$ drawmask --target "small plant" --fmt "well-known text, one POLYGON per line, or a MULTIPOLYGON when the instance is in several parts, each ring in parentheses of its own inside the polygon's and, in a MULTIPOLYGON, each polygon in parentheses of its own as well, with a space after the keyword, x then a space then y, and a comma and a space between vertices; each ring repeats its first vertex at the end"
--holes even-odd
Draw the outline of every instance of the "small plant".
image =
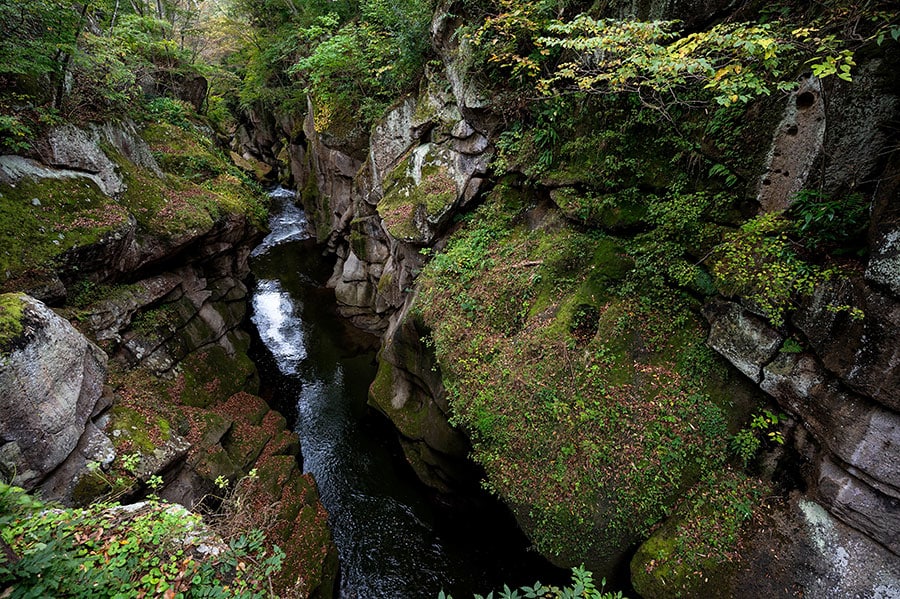
POLYGON ((258 530, 247 532, 231 540, 218 556, 204 555, 197 551, 201 543, 214 541, 203 534, 201 518, 177 506, 153 502, 139 509, 123 510, 114 504, 97 504, 85 509, 68 509, 44 503, 18 488, 0 483, 0 536, 6 559, 0 559, 0 587, 12 592, 12 597, 220 597, 262 598, 272 596, 269 587, 272 577, 280 570, 284 555, 279 548, 266 549, 264 535, 258 530))
MULTIPOLYGON (((602 579, 598 587, 593 578, 593 574, 582 565, 572 568, 572 583, 564 588, 553 586, 546 586, 537 581, 533 586, 524 586, 517 589, 512 589, 507 585, 496 595, 497 599, 626 599, 621 592, 605 591, 606 579, 602 579)), ((484 595, 475 594, 473 599, 495 599, 494 591, 484 595)), ((438 595, 438 599, 454 599, 442 590, 438 595)))
POLYGON ((779 445, 784 445, 784 438, 782 432, 774 428, 784 420, 784 416, 773 412, 767 409, 752 416, 749 428, 742 429, 731 438, 729 445, 735 456, 739 458, 745 467, 754 459, 762 445, 763 439, 779 445))
POLYGON ((803 349, 799 342, 792 338, 786 338, 782 346, 779 351, 783 353, 793 354, 802 352, 803 349))
POLYGON ((782 326, 797 297, 811 295, 817 285, 834 277, 836 273, 835 269, 820 267, 801 258, 788 234, 790 223, 778 214, 770 213, 756 217, 745 223, 740 230, 727 235, 724 242, 713 251, 712 271, 720 290, 726 294, 743 296, 751 301, 766 314, 774 326, 782 326))
POLYGON ((803 190, 797 193, 789 210, 789 215, 793 218, 796 230, 805 244, 812 249, 822 245, 841 243, 861 233, 866 223, 868 212, 868 204, 861 194, 856 193, 837 198, 831 197, 818 190, 803 190))
POLYGON ((161 476, 157 475, 152 475, 147 482, 148 487, 155 492, 159 490, 162 486, 164 481, 161 476))
POLYGON ((745 468, 755 457, 760 447, 761 443, 752 430, 744 428, 737 432, 732 438, 730 442, 730 447, 732 451, 740 460, 745 468))
POLYGON ((759 431, 764 434, 769 439, 779 444, 784 444, 782 433, 774 428, 784 420, 784 415, 776 414, 765 408, 761 413, 756 414, 751 420, 751 429, 759 431))
POLYGON ((135 473, 141 461, 141 454, 137 452, 122 456, 122 466, 124 470, 130 473, 135 473))

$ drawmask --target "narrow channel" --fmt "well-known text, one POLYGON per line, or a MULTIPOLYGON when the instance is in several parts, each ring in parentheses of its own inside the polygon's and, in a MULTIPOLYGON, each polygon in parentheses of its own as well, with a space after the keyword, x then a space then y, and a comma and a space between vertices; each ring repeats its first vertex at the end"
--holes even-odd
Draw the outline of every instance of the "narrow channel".
POLYGON ((271 402, 293 421, 301 442, 303 469, 316 478, 342 564, 339 595, 342 599, 435 598, 442 589, 461 599, 509 584, 532 584, 540 574, 553 575, 546 564, 526 549, 526 543, 509 514, 485 497, 450 509, 418 481, 404 459, 391 424, 366 405, 368 388, 376 372, 377 339, 356 329, 335 314, 334 294, 323 286, 332 268, 307 232, 306 216, 294 204, 293 194, 279 189, 272 194, 277 207, 270 221, 271 234, 251 253, 251 266, 255 279, 252 320, 266 349, 257 359, 271 402))

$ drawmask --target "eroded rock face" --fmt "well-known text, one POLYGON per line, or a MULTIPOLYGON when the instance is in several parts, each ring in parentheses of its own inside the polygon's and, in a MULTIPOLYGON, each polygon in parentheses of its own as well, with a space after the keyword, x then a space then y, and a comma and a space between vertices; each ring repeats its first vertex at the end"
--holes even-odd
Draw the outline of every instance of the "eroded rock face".
POLYGON ((710 587, 708 597, 774 597, 799 596, 828 598, 855 597, 894 599, 900 596, 900 561, 886 549, 841 522, 816 501, 795 497, 784 505, 776 508, 764 516, 764 523, 745 543, 747 550, 743 557, 744 568, 735 577, 733 585, 710 587))
POLYGON ((900 411, 900 302, 866 284, 856 276, 835 280, 821 285, 791 320, 803 334, 825 367, 852 389, 895 411, 900 411), (853 315, 849 310, 852 306, 862 311, 862 315, 853 315))
POLYGON ((121 194, 125 189, 125 183, 114 162, 109 158, 101 147, 101 143, 108 143, 136 166, 147 169, 160 178, 162 173, 146 143, 138 136, 133 123, 126 121, 119 124, 106 123, 82 129, 71 125, 62 126, 51 131, 47 137, 49 155, 46 161, 50 166, 71 174, 66 176, 83 176, 93 179, 105 194, 111 197, 121 194))
POLYGON ((825 138, 826 124, 825 102, 821 83, 815 76, 802 79, 799 87, 788 100, 783 118, 777 129, 769 154, 766 173, 760 178, 757 198, 764 211, 780 211, 788 207, 797 193, 804 187, 817 158, 822 150, 825 138))
POLYGON ((434 488, 449 492, 472 480, 472 469, 466 459, 471 447, 462 433, 449 425, 449 406, 446 400, 441 378, 430 350, 423 347, 421 340, 424 332, 405 309, 400 317, 392 323, 385 335, 379 358, 379 370, 369 392, 369 401, 392 421, 399 431, 404 452, 419 478, 434 488))
POLYGON ((62 463, 74 450, 85 432, 102 392, 106 372, 107 358, 103 351, 91 343, 68 322, 35 299, 22 295, 24 331, 14 343, 14 348, 0 359, 0 438, 3 470, 19 485, 31 489, 62 463))

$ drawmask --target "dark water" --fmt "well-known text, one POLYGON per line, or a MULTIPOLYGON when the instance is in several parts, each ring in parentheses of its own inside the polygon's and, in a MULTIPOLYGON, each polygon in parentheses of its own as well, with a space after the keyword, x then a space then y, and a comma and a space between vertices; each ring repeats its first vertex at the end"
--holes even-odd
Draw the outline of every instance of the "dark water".
POLYGON ((322 286, 331 269, 307 235, 304 215, 286 195, 279 199, 282 208, 270 223, 272 232, 252 254, 252 269, 257 281, 253 297, 253 321, 268 352, 260 358, 260 369, 273 401, 295 424, 301 442, 304 471, 313 473, 327 510, 341 562, 340 598, 435 598, 442 588, 461 599, 508 584, 519 585, 560 576, 525 548, 526 544, 507 512, 485 497, 448 500, 439 498, 420 484, 403 458, 393 429, 385 419, 366 406, 367 390, 375 374, 376 339, 354 329, 334 314, 334 295, 322 286))

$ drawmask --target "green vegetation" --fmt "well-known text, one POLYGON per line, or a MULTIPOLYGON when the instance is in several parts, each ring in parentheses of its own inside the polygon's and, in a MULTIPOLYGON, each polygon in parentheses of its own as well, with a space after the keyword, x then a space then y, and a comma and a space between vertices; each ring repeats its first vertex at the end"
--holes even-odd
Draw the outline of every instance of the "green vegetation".
POLYGON ((0 356, 8 352, 16 338, 22 334, 24 327, 22 322, 23 314, 23 304, 21 295, 14 293, 0 294, 0 356))
POLYGON ((139 116, 145 99, 144 89, 151 87, 154 95, 176 94, 187 83, 212 67, 195 62, 199 43, 197 25, 199 10, 195 3, 179 0, 119 2, 115 0, 95 0, 79 3, 62 0, 41 0, 26 3, 4 0, 0 5, 0 94, 0 146, 17 152, 30 147, 31 137, 47 127, 63 121, 81 121, 125 115, 139 116))
POLYGON ((50 264, 51 259, 74 247, 96 243, 106 234, 124 225, 127 221, 127 212, 117 203, 103 194, 94 182, 85 178, 47 179, 36 181, 27 178, 20 181, 15 187, 0 183, 0 269, 6 278, 29 269, 39 269, 50 264))
POLYGON ((111 597, 134 596, 209 597, 270 597, 269 580, 281 570, 282 554, 279 549, 266 550, 261 532, 253 531, 236 537, 217 554, 205 553, 202 545, 214 543, 211 536, 204 532, 200 518, 180 507, 151 501, 138 509, 99 503, 84 509, 65 509, 43 503, 17 488, 0 482, 0 539, 5 550, 0 558, 0 586, 8 591, 10 597, 111 597))
POLYGON ((753 514, 760 510, 761 499, 770 491, 765 485, 734 470, 727 468, 702 479, 682 502, 674 515, 641 546, 632 562, 632 581, 637 591, 646 596, 706 596, 727 592, 728 576, 739 563, 741 534, 747 531, 753 514))
MULTIPOLYGON (((598 588, 594 581, 593 574, 582 566, 572 568, 572 584, 565 587, 546 586, 537 581, 533 586, 524 586, 518 589, 511 589, 507 586, 497 594, 497 599, 626 599, 621 592, 605 592, 606 580, 602 579, 598 588)), ((490 592, 487 596, 475 594, 473 599, 494 599, 494 593, 490 592)), ((453 599, 450 595, 440 592, 437 599, 453 599)))
POLYGON ((533 231, 522 224, 521 212, 529 206, 514 190, 500 188, 423 272, 417 309, 429 327, 456 424, 465 429, 474 443, 474 459, 485 467, 490 488, 505 498, 534 527, 528 532, 542 551, 569 559, 587 558, 601 564, 642 535, 670 511, 679 494, 702 475, 721 468, 726 437, 727 396, 718 389, 726 380, 715 359, 701 360, 703 335, 698 318, 689 310, 690 300, 657 303, 636 292, 629 277, 635 264, 620 240, 601 233, 580 233, 556 216, 533 231))
MULTIPOLYGON (((110 146, 103 145, 103 150, 116 165, 127 189, 119 198, 107 197, 90 178, 74 176, 65 178, 20 179, 15 185, 0 184, 0 271, 7 280, 54 270, 62 264, 62 258, 67 251, 92 245, 128 228, 133 217, 142 231, 164 238, 178 238, 185 235, 196 235, 210 229, 216 221, 228 215, 244 214, 258 227, 264 227, 267 201, 261 190, 225 158, 193 121, 183 128, 161 119, 145 124, 143 133, 166 173, 162 179, 147 169, 135 165, 110 146)), ((198 118, 193 109, 178 104, 193 120, 198 118)), ((77 298, 80 304, 88 297, 77 298)))

